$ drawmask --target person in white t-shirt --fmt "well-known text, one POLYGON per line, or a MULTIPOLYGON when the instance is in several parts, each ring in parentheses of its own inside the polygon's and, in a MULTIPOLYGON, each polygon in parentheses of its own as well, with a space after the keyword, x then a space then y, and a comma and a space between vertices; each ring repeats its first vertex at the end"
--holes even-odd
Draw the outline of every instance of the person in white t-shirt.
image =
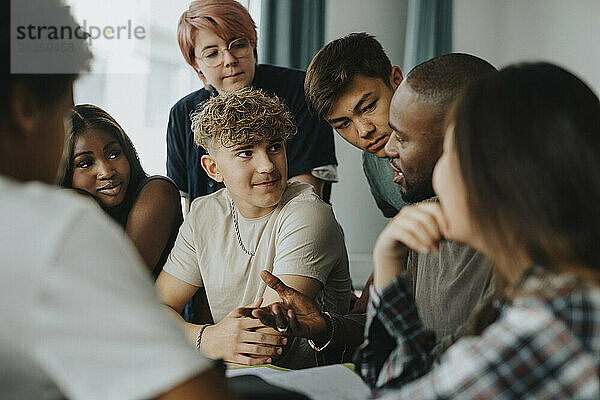
MULTIPOLYGON (((201 158, 202 167, 213 180, 225 183, 225 188, 213 194, 195 199, 180 231, 174 247, 156 283, 162 301, 178 314, 200 286, 205 288, 214 325, 196 325, 183 322, 189 337, 210 358, 222 358, 228 362, 252 365, 276 361, 281 355, 287 339, 278 332, 264 326, 258 321, 237 316, 236 308, 249 304, 259 305, 262 297, 266 305, 279 300, 278 295, 261 281, 260 270, 270 270, 290 286, 316 300, 322 310, 345 314, 349 309, 351 284, 343 235, 330 206, 323 202, 306 183, 287 183, 286 139, 295 131, 293 117, 277 97, 271 97, 256 89, 246 88, 233 92, 224 93, 205 101, 191 117, 196 142, 209 152, 201 158)), ((296 367, 304 366, 295 353, 298 349, 292 346, 286 356, 290 361, 279 360, 281 365, 296 367)))
MULTIPOLYGON (((28 54, 26 46, 18 55, 14 53, 0 62, 0 207, 3 217, 0 227, 0 375, 0 398, 7 399, 199 399, 234 399, 225 385, 223 376, 190 346, 180 328, 159 302, 140 257, 124 233, 90 201, 47 184, 55 182, 65 139, 64 119, 72 108, 72 85, 79 72, 86 69, 92 56, 83 39, 70 40, 70 51, 59 55, 63 74, 47 74, 52 55, 47 55, 24 74, 11 74, 10 63, 19 73, 28 57, 42 57, 41 53, 28 54)), ((0 26, 11 27, 11 21, 34 27, 77 27, 67 7, 57 0, 30 0, 26 2, 2 2, 0 9, 0 26)), ((10 49, 9 34, 0 36, 0 48, 10 49)))

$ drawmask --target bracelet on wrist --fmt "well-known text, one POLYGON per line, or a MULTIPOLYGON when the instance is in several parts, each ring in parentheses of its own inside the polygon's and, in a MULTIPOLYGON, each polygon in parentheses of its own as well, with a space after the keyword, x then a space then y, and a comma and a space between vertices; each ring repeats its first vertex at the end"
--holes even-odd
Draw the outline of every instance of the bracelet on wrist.
POLYGON ((329 346, 333 339, 335 331, 335 327, 331 315, 327 312, 323 312, 324 318, 331 333, 329 339, 325 344, 321 346, 317 346, 311 339, 308 340, 308 344, 309 344, 311 348, 317 352, 323 351, 325 349, 329 346))
POLYGON ((201 326, 198 333, 196 341, 196 350, 198 351, 200 350, 200 346, 202 335, 204 331, 207 327, 211 325, 212 324, 205 324, 201 326))

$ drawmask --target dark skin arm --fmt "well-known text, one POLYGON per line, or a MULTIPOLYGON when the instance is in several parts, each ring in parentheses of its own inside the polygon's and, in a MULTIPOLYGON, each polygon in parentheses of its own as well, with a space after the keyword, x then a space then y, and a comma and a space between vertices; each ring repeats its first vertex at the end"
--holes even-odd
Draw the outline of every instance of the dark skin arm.
POLYGON ((171 234, 181 223, 183 219, 180 206, 179 193, 173 185, 163 179, 157 179, 151 181, 142 188, 129 214, 125 231, 137 249, 148 269, 152 271, 164 250, 171 234))
POLYGON ((330 333, 325 318, 313 300, 309 297, 285 285, 281 280, 265 270, 261 272, 261 277, 266 284, 278 294, 282 301, 260 308, 241 308, 237 311, 242 315, 259 319, 264 325, 269 326, 275 329, 288 327, 286 335, 307 338, 311 339, 317 343, 325 343, 329 338, 330 333))
POLYGON ((364 313, 354 313, 346 315, 332 315, 330 322, 311 298, 293 289, 267 271, 261 271, 261 277, 265 283, 279 295, 281 301, 261 308, 240 308, 236 311, 241 315, 259 319, 261 323, 275 329, 279 328, 283 329, 287 327, 286 336, 311 339, 317 346, 321 347, 331 339, 327 352, 321 354, 320 363, 324 364, 348 361, 354 349, 362 343, 366 316, 364 313))
POLYGON ((372 285, 373 279, 373 274, 371 274, 365 285, 364 289, 362 291, 360 298, 357 298, 351 311, 352 314, 357 314, 366 313, 368 303, 369 299, 369 292, 372 285))

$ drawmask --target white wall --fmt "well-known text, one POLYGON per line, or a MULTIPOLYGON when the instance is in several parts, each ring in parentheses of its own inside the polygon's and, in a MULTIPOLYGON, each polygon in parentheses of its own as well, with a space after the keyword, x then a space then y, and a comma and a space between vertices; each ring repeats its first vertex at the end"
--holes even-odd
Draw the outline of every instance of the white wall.
MULTIPOLYGON (((134 24, 140 23, 146 28, 148 45, 145 52, 133 51, 129 56, 139 64, 140 69, 130 69, 125 73, 121 73, 117 67, 122 61, 122 57, 96 49, 92 43, 94 58, 93 66, 95 73, 85 75, 76 82, 74 91, 75 103, 90 103, 100 106, 108 112, 118 121, 134 143, 146 172, 166 174, 166 130, 170 108, 179 98, 200 87, 199 78, 185 62, 178 48, 176 37, 177 22, 181 14, 187 7, 188 0, 172 0, 168 3, 161 0, 146 1, 143 16, 149 18, 138 21, 134 18, 134 24)), ((88 0, 68 0, 74 7, 74 13, 77 19, 93 21, 88 0)), ((113 24, 121 23, 125 17, 120 13, 113 13, 111 19, 113 24)), ((138 0, 126 0, 123 4, 134 3, 138 0)))
POLYGON ((559 64, 576 74, 590 85, 596 93, 600 92, 600 0, 454 0, 453 31, 454 51, 468 52, 483 57, 498 67, 516 62, 545 60, 559 64))
MULTIPOLYGON (((361 158, 361 151, 348 144, 335 133, 335 142, 340 182, 333 185, 332 202, 335 213, 344 230, 350 261, 351 272, 355 287, 361 287, 372 271, 372 251, 376 238, 387 222, 377 207, 370 193, 368 184, 362 171, 361 158)), ((407 0, 379 0, 375 1, 353 0, 327 0, 326 5, 326 18, 325 43, 350 33, 365 31, 375 35, 382 44, 393 64, 402 65, 403 61, 407 8, 407 0)))
MULTIPOLYGON (((134 24, 141 23, 147 29, 146 51, 133 51, 129 54, 131 61, 135 61, 140 68, 129 68, 125 74, 118 70, 123 61, 123 57, 109 53, 104 53, 92 45, 95 57, 93 66, 96 73, 83 76, 75 84, 75 103, 90 103, 100 106, 112 115, 122 126, 134 143, 146 172, 153 174, 166 174, 166 131, 170 109, 180 98, 202 87, 202 83, 191 67, 185 63, 178 46, 176 35, 177 24, 181 15, 188 7, 191 0, 120 0, 120 5, 143 4, 141 15, 146 19, 133 18, 134 24)), ((97 24, 93 14, 93 6, 105 7, 105 2, 91 2, 87 0, 67 0, 73 7, 74 14, 79 21, 86 19, 97 24)), ((260 23, 260 0, 241 0, 258 24, 260 23)), ((121 7, 117 13, 114 7, 109 9, 109 24, 122 24, 126 17, 121 7)))

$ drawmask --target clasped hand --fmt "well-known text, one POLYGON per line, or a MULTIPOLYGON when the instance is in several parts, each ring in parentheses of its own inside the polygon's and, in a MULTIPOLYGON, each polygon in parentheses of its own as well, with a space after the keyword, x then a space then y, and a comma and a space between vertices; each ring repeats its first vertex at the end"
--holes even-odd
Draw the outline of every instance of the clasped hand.
MULTIPOLYGON (((283 353, 283 348, 287 343, 288 339, 271 329, 267 333, 265 325, 256 319, 246 317, 237 310, 234 310, 218 323, 206 328, 202 336, 200 350, 209 357, 215 359, 221 358, 227 362, 246 365, 256 365, 270 363, 283 353)), ((255 309, 261 305, 262 299, 250 305, 245 308, 255 309)))
MULTIPOLYGON (((421 203, 413 206, 406 206, 392 220, 381 233, 376 243, 374 251, 374 284, 376 289, 383 288, 393 279, 404 271, 409 248, 422 253, 438 253, 440 240, 448 235, 448 224, 439 203, 421 203)), ((303 294, 285 285, 282 281, 265 270, 261 272, 261 277, 268 286, 277 292, 282 301, 263 307, 247 307, 236 310, 239 315, 257 319, 265 325, 280 330, 284 330, 286 335, 308 338, 318 343, 324 343, 329 339, 330 335, 326 320, 315 302, 303 294)))

